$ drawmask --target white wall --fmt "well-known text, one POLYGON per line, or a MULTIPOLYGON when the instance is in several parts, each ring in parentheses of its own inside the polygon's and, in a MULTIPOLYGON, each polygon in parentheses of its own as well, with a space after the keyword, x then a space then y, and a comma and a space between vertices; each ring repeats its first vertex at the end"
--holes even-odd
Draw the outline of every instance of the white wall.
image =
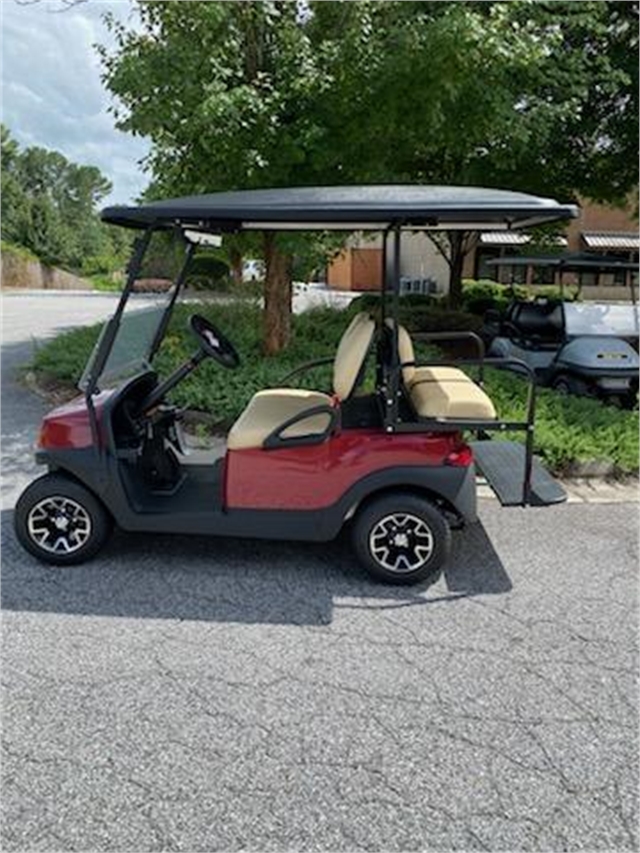
POLYGON ((435 280, 438 286, 438 292, 448 292, 449 280, 449 267, 440 253, 425 233, 403 233, 402 238, 402 252, 401 275, 413 278, 431 278, 435 280))

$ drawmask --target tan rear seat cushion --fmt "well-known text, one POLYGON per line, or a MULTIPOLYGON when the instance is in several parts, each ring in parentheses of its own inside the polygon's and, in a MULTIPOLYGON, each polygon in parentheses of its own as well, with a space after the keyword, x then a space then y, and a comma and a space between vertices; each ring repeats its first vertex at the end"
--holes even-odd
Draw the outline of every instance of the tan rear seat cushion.
POLYGON ((472 379, 468 375, 458 368, 443 366, 425 366, 415 368, 412 380, 409 384, 412 385, 417 382, 432 381, 457 381, 466 382, 474 384, 472 379))
MULTIPOLYGON (((283 388, 266 390, 256 393, 240 417, 234 424, 227 437, 227 447, 231 450, 255 447, 261 447, 265 439, 280 425, 290 418, 306 410, 322 405, 332 406, 332 398, 319 392, 296 389, 283 388)), ((321 433, 326 429, 329 419, 328 414, 321 414, 307 418, 284 431, 282 435, 286 438, 312 435, 321 433)))
POLYGON ((455 378, 446 380, 414 381, 410 389, 411 400, 418 414, 422 417, 441 417, 475 419, 496 419, 496 412, 492 402, 485 392, 466 376, 466 382, 455 378))
MULTIPOLYGON (((398 330, 398 352, 401 364, 407 365, 402 368, 403 380, 410 394, 414 408, 421 417, 441 417, 479 419, 495 419, 497 415, 492 402, 482 389, 477 386, 470 377, 460 369, 446 366, 416 367, 410 363, 415 361, 413 344, 409 332, 400 324, 398 330)), ((392 321, 388 320, 388 325, 392 328, 392 321)))

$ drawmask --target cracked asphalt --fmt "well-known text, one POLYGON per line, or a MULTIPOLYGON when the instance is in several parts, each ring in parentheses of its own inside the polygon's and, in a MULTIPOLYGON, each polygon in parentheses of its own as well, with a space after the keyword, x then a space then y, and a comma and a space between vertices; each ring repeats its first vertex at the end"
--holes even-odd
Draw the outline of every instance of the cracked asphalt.
POLYGON ((481 501, 481 524, 454 538, 454 554, 442 578, 432 586, 401 590, 371 584, 356 567, 346 536, 327 546, 117 534, 99 560, 67 571, 42 567, 21 551, 12 537, 11 515, 16 496, 34 472, 30 451, 44 403, 15 382, 16 369, 30 358, 32 338, 106 315, 114 303, 107 297, 23 297, 5 297, 2 378, 2 629, 3 729, 2 849, 15 851, 410 850, 638 850, 638 664, 637 505, 629 504, 569 504, 546 510, 505 510, 489 499, 481 501))

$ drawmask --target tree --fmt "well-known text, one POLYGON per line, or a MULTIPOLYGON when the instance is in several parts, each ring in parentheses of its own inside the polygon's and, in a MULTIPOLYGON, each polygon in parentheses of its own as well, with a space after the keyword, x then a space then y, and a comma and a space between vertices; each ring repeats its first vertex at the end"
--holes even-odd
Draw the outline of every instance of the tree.
POLYGON ((13 139, 7 127, 0 125, 1 143, 1 174, 2 216, 2 231, 3 239, 20 244, 28 227, 30 216, 30 205, 28 197, 22 186, 19 174, 19 147, 17 141, 13 139))
MULTIPOLYGON (((314 105, 325 76, 318 65, 296 2, 262 2, 185 4, 152 2, 139 3, 142 30, 130 31, 110 17, 108 21, 116 39, 116 52, 101 51, 106 86, 120 99, 115 118, 120 128, 149 137, 153 145, 147 165, 153 173, 155 187, 165 195, 292 184, 311 184, 323 179, 312 157, 318 133, 314 105)), ((266 353, 275 353, 287 344, 290 329, 292 247, 296 241, 265 232, 262 243, 266 269, 264 325, 266 353)), ((237 269, 240 245, 237 240, 231 245, 237 269)))
MULTIPOLYGON (((330 135, 345 154, 333 165, 347 181, 403 181, 496 186, 569 199, 581 195, 617 203, 638 185, 638 8, 636 3, 560 2, 547 3, 513 0, 509 3, 313 3, 316 40, 327 59, 329 71, 336 81, 329 94, 324 118, 330 135)), ((475 244, 476 234, 453 232, 435 239, 451 268, 450 302, 459 304, 464 254, 475 244)))
POLYGON ((111 184, 96 167, 75 164, 67 160, 61 153, 38 147, 31 147, 21 150, 7 128, 2 126, 2 234, 4 239, 29 249, 47 263, 59 264, 81 271, 86 267, 97 268, 113 267, 122 262, 123 244, 122 238, 100 222, 96 207, 111 190, 111 184))

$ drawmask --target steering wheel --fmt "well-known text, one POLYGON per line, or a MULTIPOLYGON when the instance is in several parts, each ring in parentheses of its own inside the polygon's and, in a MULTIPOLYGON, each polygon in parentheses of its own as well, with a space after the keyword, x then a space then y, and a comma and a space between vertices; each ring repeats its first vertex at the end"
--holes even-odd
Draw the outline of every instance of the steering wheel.
POLYGON ((224 334, 219 331, 216 327, 201 315, 194 314, 190 317, 189 322, 190 329, 197 339, 202 351, 219 362, 224 368, 235 369, 240 363, 240 358, 233 345, 224 334))

